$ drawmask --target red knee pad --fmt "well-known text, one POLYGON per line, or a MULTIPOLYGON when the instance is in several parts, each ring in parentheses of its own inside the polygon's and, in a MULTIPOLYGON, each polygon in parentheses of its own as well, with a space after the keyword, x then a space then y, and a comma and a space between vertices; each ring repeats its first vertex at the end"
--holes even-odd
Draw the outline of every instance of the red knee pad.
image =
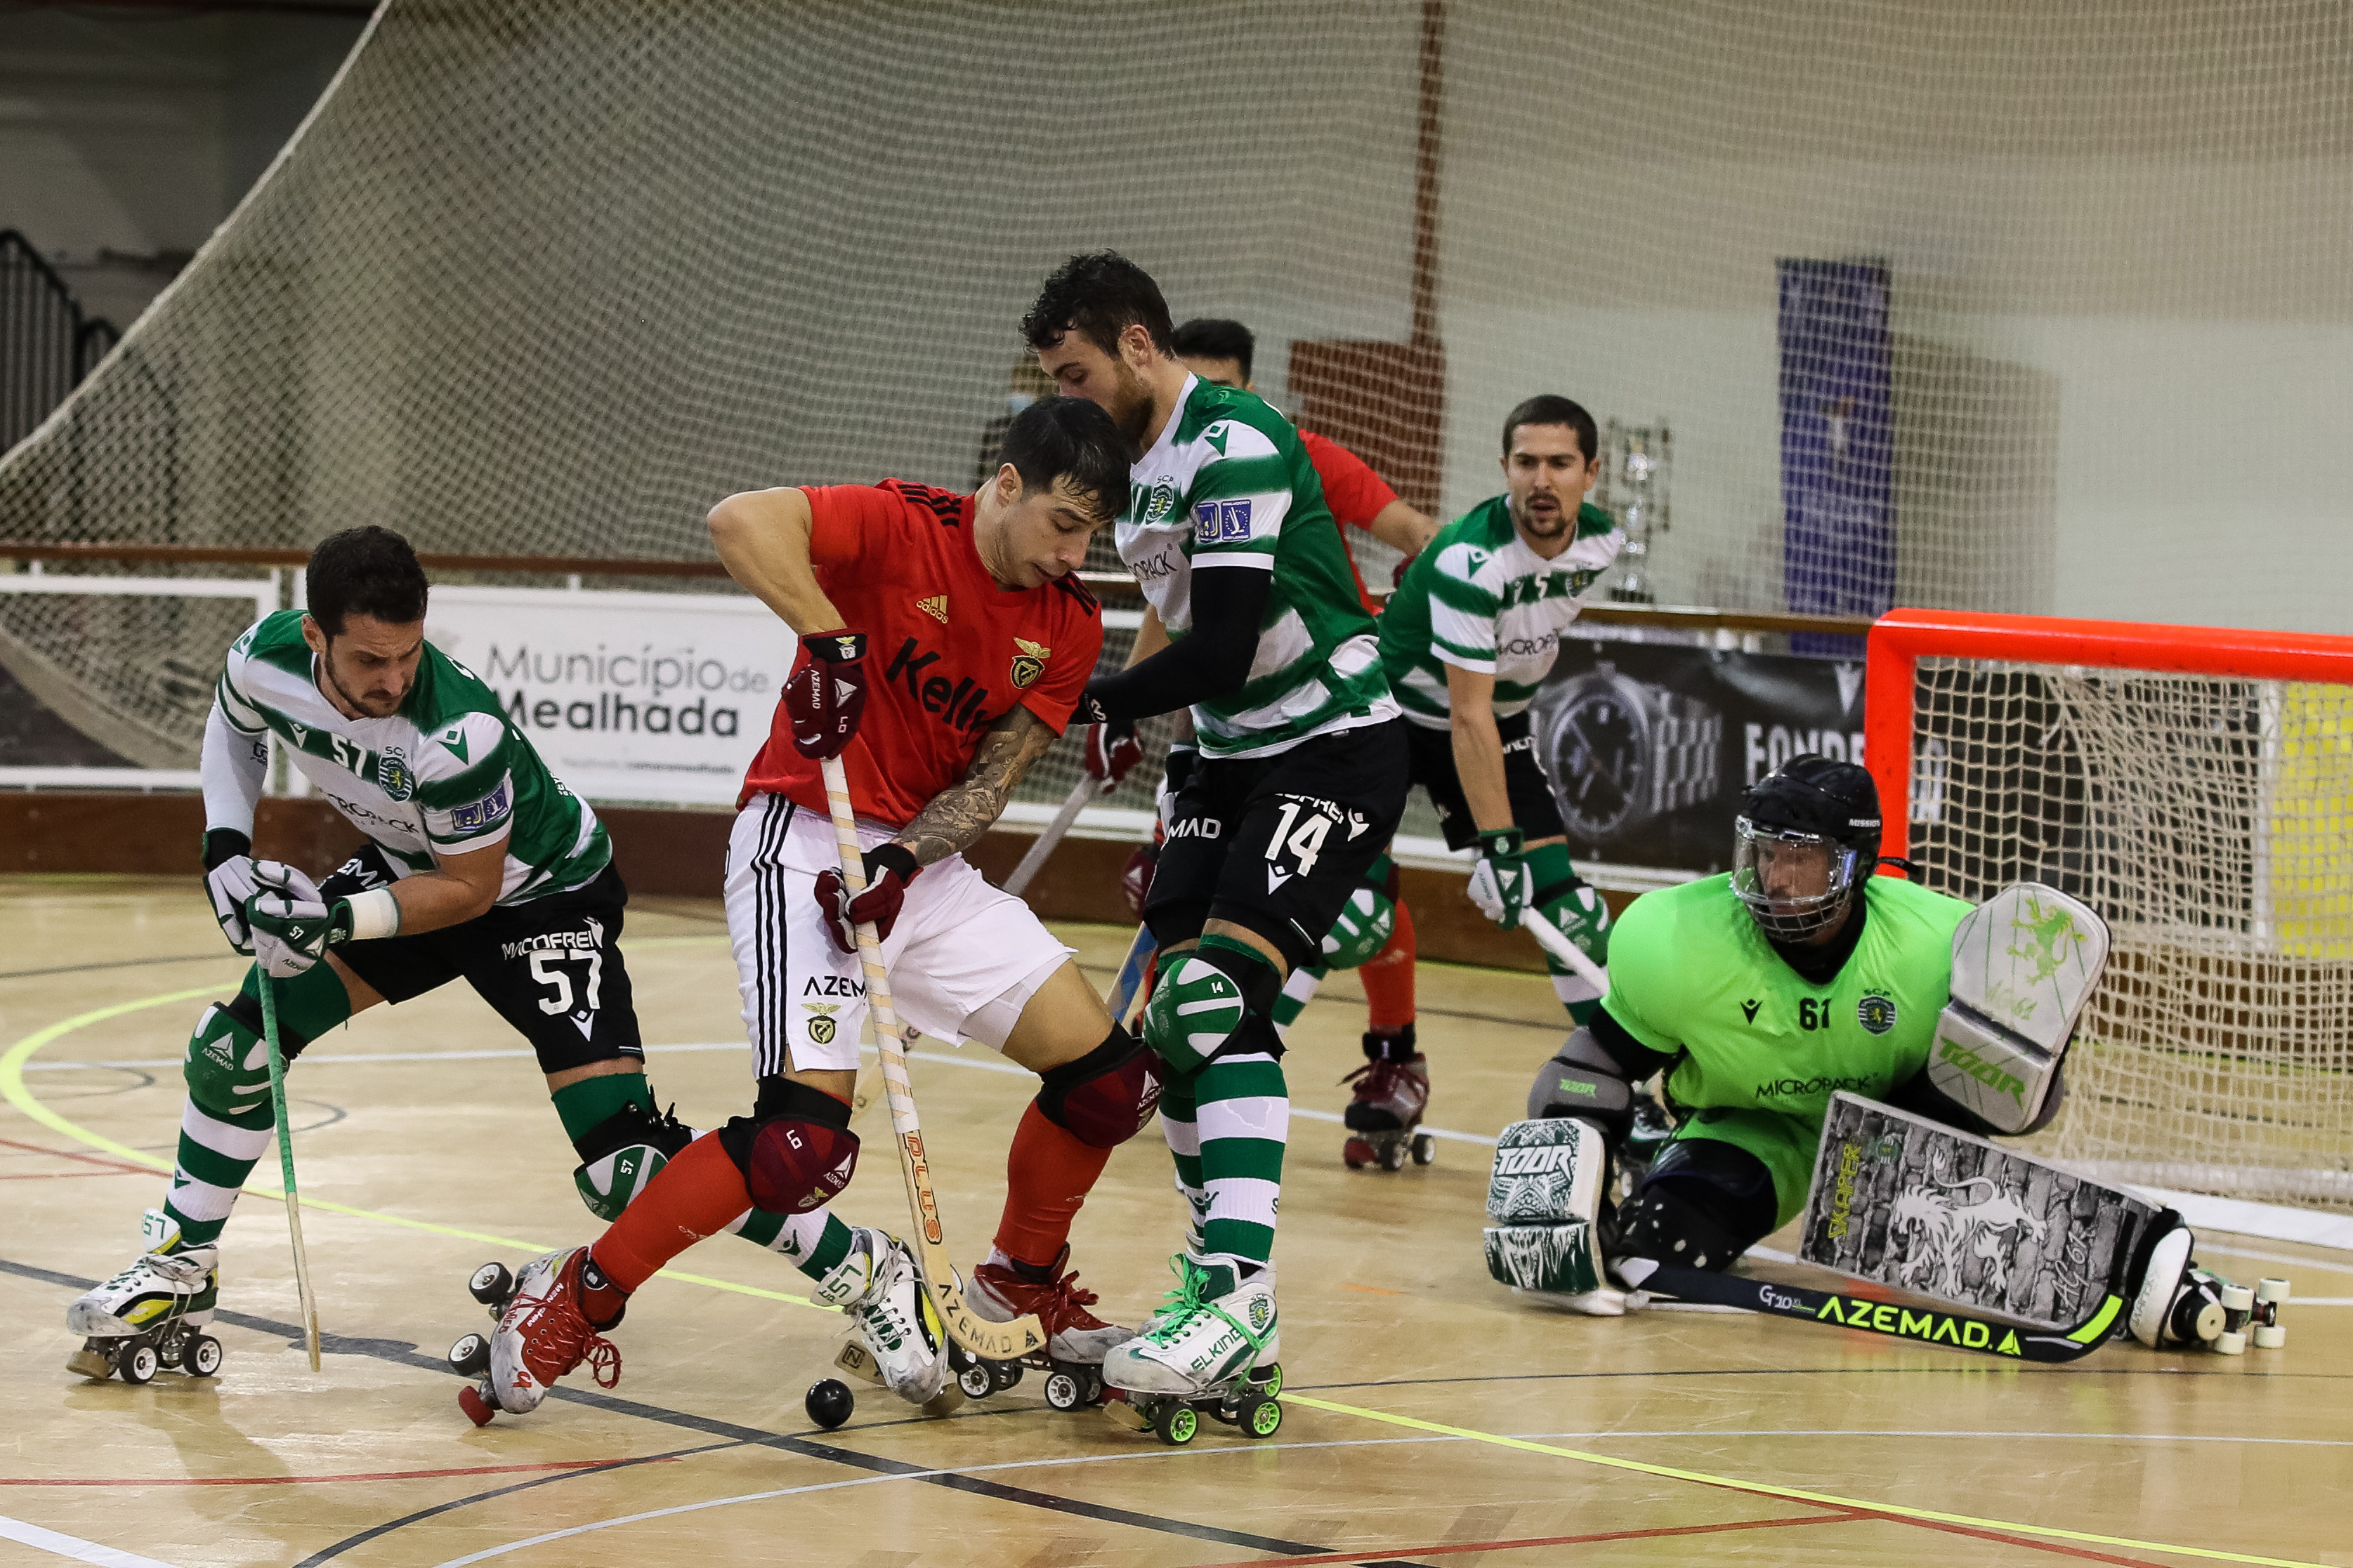
POLYGON ((1046 1117, 1091 1147, 1110 1149, 1130 1139, 1149 1123, 1160 1099, 1163 1069, 1160 1058, 1117 1024, 1104 1042, 1086 1056, 1045 1072, 1036 1103, 1046 1117))
POLYGON ((804 1213, 825 1205, 847 1186, 854 1172, 860 1140, 848 1129, 794 1120, 776 1120, 762 1124, 754 1135, 746 1185, 753 1202, 757 1207, 776 1213, 804 1213))

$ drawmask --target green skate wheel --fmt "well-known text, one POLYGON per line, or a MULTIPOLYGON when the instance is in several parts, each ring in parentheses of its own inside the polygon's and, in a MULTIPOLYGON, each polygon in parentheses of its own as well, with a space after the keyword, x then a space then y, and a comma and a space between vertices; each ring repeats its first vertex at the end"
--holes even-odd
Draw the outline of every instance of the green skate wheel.
POLYGON ((1252 1369, 1250 1384, 1250 1390, 1263 1398, 1273 1399, 1280 1394, 1283 1386, 1283 1374, 1279 1363, 1262 1364, 1252 1369))
POLYGON ((196 1335, 185 1349, 183 1356, 184 1369, 192 1375, 209 1378, 217 1373, 223 1362, 223 1349, 219 1342, 208 1335, 196 1335))
POLYGON ((1191 1442, 1198 1429, 1198 1415, 1190 1405, 1180 1402, 1173 1403, 1159 1415, 1154 1425, 1155 1431, 1163 1442, 1171 1446, 1183 1446, 1191 1442))
POLYGON ((1272 1436, 1279 1429, 1282 1417, 1282 1406, 1273 1398, 1259 1398, 1246 1405, 1241 1414, 1240 1424, 1247 1436, 1255 1440, 1272 1436))
POLYGON ((995 1391, 996 1384, 990 1370, 985 1363, 976 1361, 956 1374, 955 1383, 967 1397, 976 1399, 985 1397, 995 1391))
POLYGON ((158 1352, 153 1344, 142 1342, 122 1353, 118 1363, 119 1374, 124 1382, 136 1385, 147 1384, 156 1376, 161 1363, 158 1352))

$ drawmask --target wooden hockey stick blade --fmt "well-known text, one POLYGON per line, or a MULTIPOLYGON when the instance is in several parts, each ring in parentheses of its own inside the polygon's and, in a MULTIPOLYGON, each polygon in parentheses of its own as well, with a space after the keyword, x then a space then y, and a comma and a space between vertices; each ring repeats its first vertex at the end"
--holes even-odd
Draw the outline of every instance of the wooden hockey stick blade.
POLYGON ((1912 1307, 1746 1277, 1661 1264, 1641 1281, 1641 1290, 1683 1301, 1713 1304, 2029 1362, 2063 1363, 2081 1358, 2114 1336, 2122 1323, 2124 1299, 2111 1288, 2090 1317, 2067 1332, 2033 1330, 1935 1307, 1912 1307))
POLYGON ((1607 970, 1597 964, 1541 912, 1530 907, 1521 912, 1520 922, 1553 957, 1560 961, 1606 994, 1609 987, 1607 970))
POLYGON ((1082 811, 1104 790, 1105 781, 1083 773, 1058 811, 1029 849, 1003 885, 1003 890, 1018 898, 1073 825, 1082 811))
MULTIPOLYGON (((999 1323, 978 1318, 965 1303, 962 1284, 946 1253, 939 1205, 930 1181, 920 1124, 878 934, 871 923, 860 923, 855 931, 866 983, 871 1032, 875 1039, 913 1222, 919 1272, 944 1332, 975 1354, 996 1360, 1013 1359, 1046 1345, 1046 1333, 1034 1313, 999 1323)), ((838 757, 828 757, 820 764, 836 835, 839 874, 853 900, 866 886, 844 768, 838 757)))
POLYGON ((1142 985, 1144 975, 1156 947, 1148 927, 1140 926, 1115 976, 1106 1006, 1113 1022, 1124 1025, 1134 1010, 1135 997, 1142 985))
POLYGON ((265 971, 258 974, 278 1145, 280 1156, 282 1194, 288 1218, 300 1307, 303 1316, 309 1363, 313 1373, 322 1370, 319 1324, 315 1299, 310 1282, 306 1247, 301 1228, 300 1200, 291 1147, 290 1115, 284 1083, 285 1064, 280 1039, 274 983, 265 971))

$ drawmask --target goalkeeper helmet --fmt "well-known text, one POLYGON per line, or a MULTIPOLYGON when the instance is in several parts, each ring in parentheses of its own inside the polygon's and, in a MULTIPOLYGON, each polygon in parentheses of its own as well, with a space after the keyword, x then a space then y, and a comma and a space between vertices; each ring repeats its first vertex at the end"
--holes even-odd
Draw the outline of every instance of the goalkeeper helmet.
POLYGON ((1875 785, 1868 772, 1858 765, 1809 753, 1796 757, 1744 793, 1736 823, 1732 888, 1765 936, 1785 942, 1805 942, 1843 924, 1855 889, 1877 867, 1882 824, 1875 785))

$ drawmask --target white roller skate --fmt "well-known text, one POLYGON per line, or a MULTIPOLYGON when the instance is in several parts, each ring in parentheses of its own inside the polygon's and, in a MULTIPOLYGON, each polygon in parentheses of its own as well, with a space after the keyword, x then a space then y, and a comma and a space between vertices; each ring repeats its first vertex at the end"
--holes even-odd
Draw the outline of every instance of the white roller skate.
POLYGON ((1271 1436, 1281 1424, 1280 1331, 1271 1270, 1239 1284, 1229 1266, 1204 1266, 1181 1253, 1170 1261, 1180 1281, 1142 1334, 1111 1351, 1103 1359, 1103 1381, 1118 1394, 1105 1410, 1134 1430, 1153 1429, 1164 1442, 1178 1446, 1191 1441, 1204 1415, 1258 1438, 1271 1436))
POLYGON ((979 1398, 1017 1386, 1026 1367, 1047 1372, 1043 1395, 1051 1408, 1066 1411, 1102 1402, 1104 1392, 1100 1368, 1107 1352, 1134 1338, 1137 1331, 1102 1321, 1087 1310, 1100 1298, 1076 1285, 1076 1271, 1063 1272, 1071 1253, 1066 1244, 1057 1256, 1044 1282, 1027 1278, 998 1250, 976 1269, 964 1297, 976 1317, 998 1323, 1034 1312, 1050 1336, 1045 1349, 1015 1360, 995 1361, 975 1356, 951 1344, 947 1355, 960 1388, 969 1397, 979 1398))
POLYGON ((142 1217, 142 1242, 149 1249, 121 1272, 77 1299, 67 1311, 69 1331, 84 1336, 84 1345, 68 1360, 68 1370, 100 1381, 116 1373, 134 1385, 148 1383, 165 1366, 202 1377, 215 1374, 222 1363, 222 1349, 216 1338, 195 1331, 211 1321, 217 1301, 217 1248, 210 1245, 182 1248, 177 1231, 160 1210, 149 1210, 142 1217))
MULTIPOLYGON (((469 1287, 487 1305, 502 1296, 496 1327, 490 1337, 486 1381, 459 1392, 460 1406, 477 1426, 486 1425, 496 1412, 524 1414, 535 1410, 559 1378, 586 1363, 600 1387, 614 1388, 619 1380, 620 1352, 601 1332, 621 1321, 620 1311, 606 1321, 591 1323, 581 1306, 581 1277, 589 1251, 584 1247, 547 1253, 525 1265, 519 1275, 509 1277, 501 1265, 484 1265, 469 1287)), ((449 1353, 452 1364, 468 1371, 459 1355, 469 1343, 463 1339, 449 1353)))
POLYGON ((932 1405, 946 1386, 949 1369, 944 1353, 944 1335, 911 1250, 896 1238, 878 1230, 857 1226, 852 1249, 812 1290, 811 1299, 819 1305, 839 1308, 855 1321, 858 1342, 839 1363, 846 1369, 881 1384, 901 1398, 922 1408, 932 1405), (850 1353, 862 1348, 863 1357, 850 1353))

